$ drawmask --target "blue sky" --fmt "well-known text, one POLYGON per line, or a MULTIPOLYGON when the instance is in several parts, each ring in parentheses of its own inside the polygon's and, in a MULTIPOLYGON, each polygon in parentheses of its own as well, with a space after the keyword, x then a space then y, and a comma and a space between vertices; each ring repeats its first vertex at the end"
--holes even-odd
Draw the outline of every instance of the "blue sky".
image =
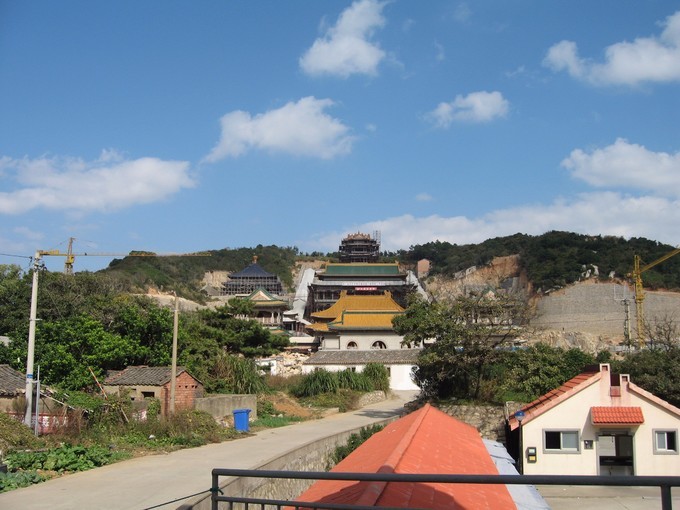
MULTIPOLYGON (((465 244, 519 232, 536 235, 551 230, 650 238, 677 246, 680 191, 680 3, 656 0, 548 1, 277 1, 17 1, 0 0, 0 253, 29 256, 37 249, 66 249, 68 237, 76 237, 75 251, 125 253, 132 249, 178 253, 262 244, 297 246, 303 251, 334 251, 344 233, 381 231, 383 249, 393 250, 436 240, 465 244)), ((77 258, 75 270, 103 268, 109 259, 77 258)), ((0 263, 28 264, 26 260, 1 255, 0 263)))

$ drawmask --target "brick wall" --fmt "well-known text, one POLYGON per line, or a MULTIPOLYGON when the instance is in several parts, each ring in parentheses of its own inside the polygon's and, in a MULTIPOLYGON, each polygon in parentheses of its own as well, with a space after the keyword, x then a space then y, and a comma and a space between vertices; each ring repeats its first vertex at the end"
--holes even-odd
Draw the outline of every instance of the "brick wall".
MULTIPOLYGON (((177 376, 175 390, 175 411, 186 409, 193 409, 195 406, 196 399, 203 397, 204 391, 203 385, 186 372, 183 372, 177 376)), ((167 383, 163 388, 163 393, 162 404, 164 414, 169 408, 171 393, 171 383, 167 383)))

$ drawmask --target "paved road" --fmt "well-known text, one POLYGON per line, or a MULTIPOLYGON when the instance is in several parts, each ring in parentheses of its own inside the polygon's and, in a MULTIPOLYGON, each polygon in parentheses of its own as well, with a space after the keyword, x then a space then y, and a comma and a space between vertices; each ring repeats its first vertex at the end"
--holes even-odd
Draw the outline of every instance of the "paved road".
MULTIPOLYGON (((412 393, 400 393, 394 398, 353 412, 330 416, 322 421, 311 421, 264 431, 237 440, 174 452, 169 454, 148 456, 62 477, 30 487, 0 494, 0 509, 35 510, 144 510, 164 503, 208 490, 211 483, 211 470, 216 467, 251 469, 300 446, 330 435, 358 428, 398 415, 402 412, 404 402, 410 400, 412 393)), ((540 487, 539 490, 553 510, 657 510, 661 508, 659 491, 651 488, 621 487, 617 488, 587 487, 540 487)), ((160 510, 173 510, 181 505, 182 501, 160 507, 160 510)), ((680 494, 674 491, 674 508, 680 510, 680 494)))
MULTIPOLYGON (((252 469, 291 450, 324 437, 369 425, 402 414, 404 403, 413 397, 413 392, 397 392, 393 398, 350 413, 337 414, 326 418, 259 432, 255 435, 236 440, 173 452, 169 454, 142 457, 55 479, 26 488, 0 494, 0 509, 43 510, 142 510, 170 501, 208 490, 211 484, 211 472, 214 467, 252 469)), ((179 503, 162 506, 161 510, 170 510, 179 507, 179 503)))
MULTIPOLYGON (((553 510, 661 510, 661 502, 660 489, 649 487, 600 487, 578 486, 541 486, 537 489, 553 510)), ((680 491, 674 489, 672 493, 673 509, 680 510, 680 491)))

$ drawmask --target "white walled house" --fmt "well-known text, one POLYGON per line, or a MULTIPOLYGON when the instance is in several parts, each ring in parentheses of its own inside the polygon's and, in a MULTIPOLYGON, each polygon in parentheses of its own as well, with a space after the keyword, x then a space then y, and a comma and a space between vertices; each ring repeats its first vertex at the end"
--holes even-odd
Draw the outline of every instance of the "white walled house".
POLYGON ((678 432, 680 428, 680 409, 670 404, 632 383, 627 374, 611 374, 610 364, 600 364, 598 368, 583 373, 522 408, 524 415, 520 425, 517 412, 508 419, 512 438, 521 445, 523 474, 588 475, 677 475, 680 471, 678 432))
POLYGON ((302 373, 306 374, 318 369, 323 369, 329 371, 340 371, 348 369, 362 372, 367 363, 380 363, 388 369, 391 390, 418 390, 419 388, 412 380, 411 373, 421 349, 403 349, 401 350, 371 350, 367 351, 355 350, 343 351, 337 350, 319 351, 306 360, 302 366, 302 373))

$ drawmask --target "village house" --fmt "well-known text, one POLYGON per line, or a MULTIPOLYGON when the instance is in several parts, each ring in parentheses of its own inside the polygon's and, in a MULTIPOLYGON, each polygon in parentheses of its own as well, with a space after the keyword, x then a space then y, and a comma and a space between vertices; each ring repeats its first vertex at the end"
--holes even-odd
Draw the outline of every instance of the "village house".
POLYGON ((609 364, 600 364, 568 381, 563 385, 528 404, 509 418, 511 437, 522 453, 521 461, 524 474, 587 475, 675 475, 680 472, 678 433, 680 426, 680 409, 635 385, 627 374, 613 374, 609 364))
POLYGON ((14 412, 18 403, 19 397, 23 397, 25 393, 26 381, 25 376, 19 372, 13 369, 8 364, 0 364, 0 412, 14 412))
MULTIPOLYGON (((171 393, 171 367, 130 366, 124 370, 112 373, 107 377, 103 385, 104 391, 109 394, 120 394, 127 391, 132 402, 142 402, 146 399, 158 399, 161 404, 161 414, 166 415, 169 408, 171 393)), ((203 384, 192 376, 182 367, 176 367, 175 410, 193 409, 197 399, 203 397, 204 393, 203 384)))

